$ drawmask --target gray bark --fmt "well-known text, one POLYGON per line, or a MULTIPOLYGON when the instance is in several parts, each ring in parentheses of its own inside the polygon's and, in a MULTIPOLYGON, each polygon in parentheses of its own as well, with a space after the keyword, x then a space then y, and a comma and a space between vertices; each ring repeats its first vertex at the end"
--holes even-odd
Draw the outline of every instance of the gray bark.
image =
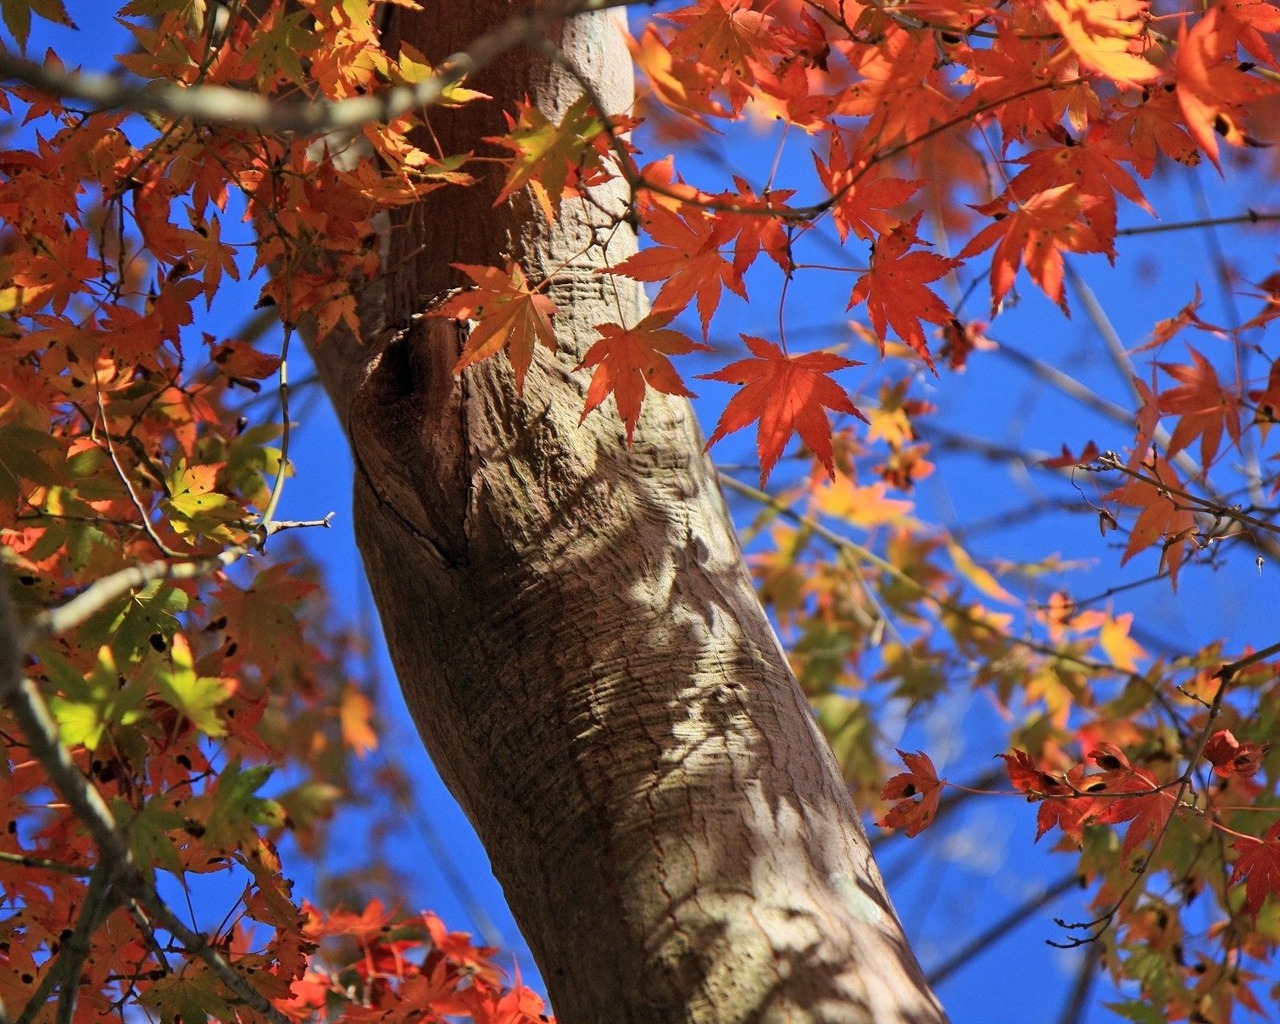
MULTIPOLYGON (((630 450, 610 405, 578 425, 587 375, 571 371, 602 322, 639 319, 646 307, 639 287, 601 276, 581 260, 556 274, 558 354, 538 352, 522 399, 502 357, 452 375, 464 327, 415 315, 460 279, 448 263, 520 260, 534 281, 563 266, 606 218, 589 204, 567 201, 561 224, 547 224, 527 200, 491 207, 501 176, 497 171, 478 188, 438 191, 391 225, 389 266, 400 268, 363 310, 373 342, 362 348, 336 337, 314 347, 314 356, 346 427, 356 456, 355 515, 361 549, 406 700, 442 775, 476 826, 564 1024, 647 1022, 941 1022, 944 1018, 900 930, 835 760, 819 731, 756 597, 689 404, 650 392, 630 450)), ((572 79, 539 57, 515 54, 470 85, 496 97, 492 107, 432 112, 432 126, 447 152, 492 151, 480 138, 503 131, 497 109, 527 95, 554 117, 578 95, 572 79)), ((612 18, 598 14, 557 28, 553 36, 616 111, 630 103, 630 66, 612 18)), ((508 6, 485 0, 416 14, 397 10, 388 45, 404 39, 438 61, 510 13, 508 6)), ((615 262, 634 250, 634 238, 623 228, 609 253, 615 262)), ((597 199, 619 209, 617 192, 597 199)))

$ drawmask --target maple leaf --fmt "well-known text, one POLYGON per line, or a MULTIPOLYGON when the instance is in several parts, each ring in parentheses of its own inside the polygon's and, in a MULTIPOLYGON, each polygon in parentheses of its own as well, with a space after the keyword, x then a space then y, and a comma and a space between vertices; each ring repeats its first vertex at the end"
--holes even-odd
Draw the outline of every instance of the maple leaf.
POLYGON ((854 160, 848 155, 841 134, 832 133, 830 143, 829 163, 824 164, 814 152, 813 157, 820 180, 830 194, 839 198, 832 214, 842 243, 850 232, 865 240, 889 233, 901 223, 901 218, 890 212, 904 203, 924 184, 923 180, 884 178, 880 176, 881 163, 868 168, 864 160, 854 160))
POLYGON ((786 273, 794 269, 787 226, 782 217, 774 215, 774 211, 786 211, 785 203, 794 194, 794 190, 767 191, 759 197, 745 180, 735 174, 734 179, 738 192, 721 193, 716 199, 749 209, 748 213, 716 211, 713 235, 717 247, 735 239, 733 268, 740 278, 752 264, 762 249, 786 273))
POLYGON ((1165 456, 1171 457, 1184 448, 1198 435, 1201 439, 1201 466, 1207 468, 1216 457, 1224 429, 1234 445, 1239 446, 1241 437, 1240 400, 1234 390, 1223 388, 1211 363, 1195 349, 1188 346, 1194 365, 1159 363, 1160 368, 1182 384, 1158 394, 1158 407, 1161 412, 1179 415, 1179 420, 1166 447, 1165 456))
POLYGON ((1013 785, 1027 796, 1028 802, 1042 801, 1037 817, 1036 841, 1053 828, 1058 826, 1065 835, 1080 845, 1083 841, 1083 828, 1094 809, 1095 801, 1081 794, 1081 787, 1085 781, 1085 766, 1077 765, 1067 772, 1065 780, 1046 771, 1024 751, 1016 749, 1010 754, 997 755, 1005 760, 1006 769, 1013 785))
POLYGON ((1221 135, 1232 145, 1244 145, 1248 140, 1238 125, 1238 106, 1263 94, 1263 88, 1243 71, 1235 58, 1236 39, 1228 29, 1223 28, 1220 8, 1214 6, 1188 32, 1185 21, 1180 26, 1175 60, 1177 96, 1189 133, 1213 163, 1220 170, 1217 136, 1221 135))
POLYGON ((936 373, 921 324, 921 319, 944 325, 955 318, 950 310, 935 293, 925 286, 960 265, 961 261, 925 251, 907 252, 919 240, 915 230, 922 216, 921 211, 909 222, 880 237, 873 247, 869 271, 858 278, 851 295, 848 309, 865 300, 869 317, 880 340, 882 353, 888 327, 892 327, 899 337, 923 358, 927 366, 936 373))
POLYGON ((1258 426, 1264 441, 1271 426, 1280 420, 1280 358, 1272 362, 1268 376, 1267 387, 1263 389, 1253 389, 1248 392, 1249 398, 1255 405, 1254 421, 1258 426))
POLYGON ((897 753, 910 771, 894 776, 886 782, 881 792, 881 799, 899 801, 876 825, 885 828, 904 828, 907 837, 914 837, 930 825, 935 818, 944 783, 938 779, 935 766, 927 754, 920 752, 910 754, 898 749, 897 753))
POLYGON ((758 419, 757 448, 761 464, 761 487, 765 483, 792 433, 797 433, 834 477, 830 424, 824 409, 849 413, 866 420, 842 388, 828 377, 830 373, 861 364, 827 352, 810 352, 792 358, 778 346, 761 338, 741 335, 753 358, 736 361, 723 369, 698 378, 737 384, 743 389, 730 400, 706 446, 707 450, 719 440, 758 419))
POLYGON ((1036 193, 1007 212, 1004 198, 973 208, 997 219, 971 239, 958 256, 962 261, 996 245, 990 274, 993 316, 1014 282, 1017 271, 1024 263, 1033 279, 1047 295, 1066 311, 1063 251, 1094 252, 1106 251, 1084 221, 1084 212, 1099 200, 1084 196, 1074 184, 1065 184, 1036 193))
POLYGON ((1234 870, 1229 883, 1234 884, 1243 879, 1246 887, 1246 907, 1251 917, 1256 920, 1267 899, 1280 900, 1280 822, 1275 822, 1261 839, 1242 837, 1233 841, 1232 847, 1237 853, 1234 870))
POLYGON ((348 685, 343 691, 339 712, 340 729, 344 745, 356 753, 357 757, 361 759, 378 748, 378 735, 372 724, 374 710, 372 703, 366 694, 354 685, 348 685))
POLYGON ((705 127, 708 127, 707 116, 722 117, 731 113, 710 96, 719 75, 711 68, 695 60, 677 59, 663 41, 654 26, 647 24, 639 40, 628 37, 629 48, 637 68, 643 72, 653 93, 670 109, 705 127))
POLYGON ((1144 95, 1142 102, 1134 106, 1120 109, 1119 114, 1107 127, 1107 135, 1129 149, 1129 158, 1140 175, 1148 178, 1154 170, 1157 154, 1161 153, 1188 167, 1197 166, 1201 160, 1201 154, 1192 138, 1183 126, 1180 108, 1175 93, 1164 88, 1158 88, 1144 95))
POLYGON ((956 105, 943 86, 934 45, 929 39, 891 22, 885 25, 883 38, 876 45, 863 48, 855 67, 859 79, 845 89, 834 111, 839 116, 870 117, 862 137, 878 149, 925 136, 932 127, 954 115, 956 105))
POLYGON ((1257 60, 1274 68, 1280 65, 1262 35, 1280 33, 1280 9, 1270 0, 1222 0, 1215 9, 1219 11, 1219 17, 1228 23, 1228 31, 1237 36, 1240 44, 1257 60))
POLYGON ((1102 249, 1111 257, 1116 231, 1117 206, 1115 193, 1119 193, 1151 215, 1156 215, 1135 180, 1121 165, 1121 161, 1132 161, 1132 154, 1128 147, 1109 139, 1100 129, 1077 141, 1059 128, 1049 133, 1063 144, 1039 149, 1014 161, 1027 165, 1009 184, 1004 194, 1006 198, 1030 197, 1039 192, 1066 184, 1073 184, 1092 201, 1082 213, 1102 249))
POLYGON ((610 152, 605 120, 591 106, 589 98, 583 95, 566 109, 558 125, 551 122, 537 107, 527 101, 517 104, 517 118, 506 114, 509 130, 508 134, 486 139, 513 151, 506 180, 493 205, 498 205, 527 184, 532 188, 548 219, 553 221, 559 217, 563 195, 579 195, 579 184, 595 184, 607 177, 602 161, 610 152))
POLYGON ((1082 66, 1122 85, 1140 86, 1155 80, 1161 74, 1158 68, 1131 51, 1146 31, 1145 22, 1150 4, 1144 0, 1042 0, 1042 8, 1054 23, 1082 66))
POLYGON ((629 329, 613 324, 601 324, 594 328, 602 337, 590 347, 577 368, 596 367, 587 391, 580 423, 612 392, 630 444, 643 402, 646 385, 667 394, 696 397, 685 385, 666 356, 686 354, 696 349, 710 351, 710 347, 694 342, 682 333, 665 327, 675 314, 654 312, 629 329))
POLYGON ((711 317, 719 303, 723 284, 745 300, 746 292, 740 273, 719 253, 715 218, 703 211, 690 210, 682 217, 660 207, 653 207, 645 219, 645 229, 658 245, 634 254, 608 272, 639 280, 664 282, 653 302, 653 311, 677 313, 696 297, 705 340, 711 317))
POLYGON ((0 6, 5 26, 17 42, 20 50, 25 52, 31 28, 31 19, 32 13, 49 21, 75 29, 76 25, 69 16, 62 0, 0 0, 0 6))
POLYGON ((531 363, 535 344, 541 344, 550 351, 556 351, 556 340, 549 318, 557 312, 554 303, 537 289, 530 289, 522 268, 516 262, 508 262, 506 269, 466 264, 452 264, 475 281, 476 287, 452 296, 433 310, 429 315, 475 321, 458 360, 453 369, 454 374, 506 348, 515 376, 517 392, 522 394, 525 378, 531 363))
POLYGON ((780 34, 778 23, 772 16, 752 9, 751 0, 698 0, 694 4, 663 16, 666 20, 682 26, 670 43, 670 53, 677 59, 692 60, 717 71, 720 85, 727 88, 734 110, 740 109, 755 81, 754 64, 765 60, 778 47, 780 34))
POLYGON ((1125 857, 1149 837, 1160 835, 1177 805, 1175 790, 1161 788, 1154 775, 1145 769, 1132 764, 1119 748, 1110 742, 1103 742, 1088 756, 1105 770, 1102 774, 1091 778, 1088 789, 1104 789, 1111 793, 1132 793, 1132 796, 1096 797, 1102 809, 1093 814, 1092 820, 1100 824, 1130 823, 1122 843, 1121 853, 1125 857))
POLYGON ((1080 80, 1070 62, 1063 61, 1057 53, 1047 50, 1040 40, 1023 38, 1013 26, 1002 22, 996 28, 997 39, 990 47, 969 49, 960 53, 956 60, 970 68, 960 78, 960 82, 974 85, 968 101, 975 108, 993 108, 992 113, 1002 128, 1004 150, 1011 143, 1058 126, 1074 96, 1090 96, 1088 86, 1080 80))
POLYGON ((1173 468, 1162 456, 1143 467, 1162 484, 1145 479, 1128 478, 1123 486, 1105 494, 1106 499, 1142 509, 1130 530, 1129 539, 1121 560, 1122 565, 1139 552, 1163 540, 1161 564, 1169 571, 1172 586, 1176 589, 1177 575, 1189 546, 1194 544, 1197 528, 1194 515, 1174 501, 1166 487, 1182 488, 1181 482, 1173 468))

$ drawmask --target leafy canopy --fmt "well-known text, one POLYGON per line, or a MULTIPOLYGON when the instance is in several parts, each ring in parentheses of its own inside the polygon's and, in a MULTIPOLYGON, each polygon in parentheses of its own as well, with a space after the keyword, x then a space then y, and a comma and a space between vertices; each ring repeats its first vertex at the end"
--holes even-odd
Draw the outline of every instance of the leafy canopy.
MULTIPOLYGON (((1263 0, 1158 5, 1139 0, 865 2, 704 0, 636 24, 631 53, 647 90, 631 111, 599 111, 588 94, 557 115, 520 103, 488 153, 441 153, 431 142, 432 106, 489 102, 409 47, 380 49, 380 4, 343 0, 212 7, 198 0, 136 0, 119 11, 133 43, 115 59, 147 92, 94 92, 66 69, 73 55, 34 51, 40 21, 72 25, 62 0, 4 0, 7 146, 0 160, 0 524, 24 632, 29 682, 8 692, 0 727, 9 755, 1 852, 9 938, 0 950, 0 999, 24 1024, 51 1016, 87 1021, 137 1005, 167 1021, 457 1018, 517 1024, 542 1014, 541 1001, 433 915, 384 909, 373 878, 352 881, 353 905, 296 900, 276 845, 287 838, 300 857, 322 857, 327 821, 372 784, 395 791, 395 769, 365 770, 380 741, 371 690, 351 672, 360 647, 331 617, 313 570, 280 539, 275 511, 289 470, 287 344, 304 311, 320 334, 359 333, 358 300, 382 276, 378 215, 442 189, 473 188, 482 163, 503 162, 499 204, 526 190, 549 219, 611 180, 626 187, 614 230, 640 225, 646 247, 611 265, 600 237, 582 253, 582 265, 653 287, 653 312, 639 323, 603 322, 579 362, 556 336, 552 286, 509 259, 458 266, 457 290, 422 312, 461 322, 456 373, 491 357, 509 360, 517 390, 528 394, 551 366, 589 376, 582 415, 617 413, 626 443, 643 434, 652 394, 689 396, 683 359, 731 389, 709 443, 754 425, 762 488, 782 465, 780 498, 724 475, 725 486, 761 505, 767 541, 752 568, 856 795, 911 836, 940 819, 950 782, 921 751, 893 778, 867 702, 873 688, 915 711, 963 680, 1008 715, 1005 775, 1089 891, 1094 919, 1067 942, 1095 943, 1107 971, 1139 996, 1115 1006, 1128 1019, 1228 1021, 1236 1009, 1261 1012, 1257 976, 1280 942, 1277 649, 1148 653, 1131 612, 1025 581, 1060 577, 1061 562, 986 567, 957 536, 916 516, 914 486, 935 470, 920 382, 1002 349, 991 336, 1025 279, 1065 312, 1077 257, 1122 258, 1120 213, 1159 214, 1138 181, 1246 159, 1280 92, 1280 9, 1263 0), (632 130, 665 145, 772 119, 803 166, 691 185, 667 158, 644 163, 632 130), (854 331, 807 350, 787 336, 786 290, 810 275, 832 275, 854 331), (237 878, 244 891, 211 936, 190 934, 161 897, 211 873, 237 878), (768 275, 780 283, 775 332, 742 333, 747 356, 708 343, 726 301, 746 301, 768 275), (270 350, 254 323, 215 319, 227 287, 271 267, 259 298, 283 323, 284 349, 270 350), (834 350, 861 339, 899 371, 854 401, 858 362, 834 350), (407 91, 416 99, 317 139, 356 101, 407 91), (228 107, 194 119, 179 105, 217 85, 228 107), (317 115, 312 134, 271 121, 302 104, 317 115), (991 323, 966 315, 963 296, 982 288, 991 323), (702 344, 680 329, 686 309, 696 316, 702 344), (248 250, 233 227, 243 217, 256 233, 248 250)), ((1229 324, 1210 323, 1198 295, 1153 328, 1143 350, 1117 353, 1136 396, 1128 436, 1101 445, 1079 437, 1036 471, 1070 473, 1104 532, 1123 531, 1123 554, 1171 585, 1233 549, 1277 557, 1269 431, 1280 405, 1280 362, 1260 339, 1280 311, 1280 282, 1229 282, 1259 312, 1229 324), (1214 483, 1238 459, 1253 465, 1248 508, 1214 483)), ((1241 203, 1237 222, 1276 219, 1241 203)))

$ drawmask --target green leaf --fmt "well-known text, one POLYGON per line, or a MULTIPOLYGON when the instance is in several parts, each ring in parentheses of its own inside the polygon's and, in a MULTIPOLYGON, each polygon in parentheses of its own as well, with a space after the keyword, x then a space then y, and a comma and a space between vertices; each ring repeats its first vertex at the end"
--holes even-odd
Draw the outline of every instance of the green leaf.
POLYGON ((1107 1003, 1103 1005, 1122 1018, 1141 1024, 1166 1024, 1166 1017, 1160 1008, 1150 1003, 1134 1001, 1119 1003, 1107 1003))
POLYGON ((158 673, 158 685, 161 697, 192 722, 195 727, 206 736, 219 737, 227 735, 227 728, 216 709, 231 696, 235 688, 234 680, 197 676, 189 645, 183 635, 176 635, 171 650, 171 670, 161 669, 158 673))
POLYGON ((123 602, 96 614, 81 627, 81 641, 87 644, 99 645, 109 643, 116 657, 123 661, 137 662, 154 649, 168 647, 181 624, 176 616, 188 608, 189 598, 186 592, 163 581, 152 581, 123 602))
POLYGON ((69 746, 81 745, 93 752, 100 744, 108 727, 131 725, 146 716, 141 706, 147 695, 147 684, 135 678, 122 684, 111 648, 102 645, 99 649, 96 664, 88 679, 75 674, 62 676, 63 693, 50 701, 50 707, 58 724, 62 742, 69 746))
MULTIPOLYGON (((170 832, 184 828, 186 821, 177 811, 157 805, 157 799, 169 799, 166 795, 148 801, 129 823, 128 832, 130 847, 136 864, 143 866, 158 866, 180 877, 184 874, 183 867, 170 832)), ((116 801, 117 806, 113 807, 117 821, 129 821, 129 809, 116 801)))
POLYGON ((256 827, 279 827, 285 823, 284 809, 274 800, 260 797, 255 794, 267 781, 275 770, 269 766, 254 766, 241 771, 239 758, 228 765, 219 777, 215 788, 209 796, 212 805, 206 820, 205 842, 212 847, 228 849, 257 842, 256 827))
POLYGON ((13 502, 30 489, 30 484, 49 486, 67 481, 64 467, 65 453, 63 445, 48 433, 16 423, 0 426, 0 500, 13 502))
POLYGON ((223 993, 221 984, 202 962, 190 960, 180 972, 160 977, 140 997, 138 1002, 155 1010, 164 1024, 202 1024, 210 1017, 222 1021, 236 1021, 241 1016, 223 993))

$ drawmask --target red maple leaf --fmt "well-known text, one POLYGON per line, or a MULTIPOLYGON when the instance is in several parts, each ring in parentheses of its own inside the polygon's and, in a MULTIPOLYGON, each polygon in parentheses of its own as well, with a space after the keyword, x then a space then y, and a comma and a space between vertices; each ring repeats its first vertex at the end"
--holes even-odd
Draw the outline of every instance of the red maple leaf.
POLYGON ((1089 779, 1088 789, 1134 795, 1103 797, 1096 797, 1103 809, 1093 815, 1092 821, 1101 824, 1114 824, 1130 822, 1122 844, 1121 854, 1126 856, 1148 837, 1160 835, 1177 804, 1174 789, 1163 788, 1149 771, 1132 764, 1119 748, 1108 742, 1103 742, 1088 756, 1106 771, 1089 779))
POLYGON ((429 315, 475 321, 459 359, 453 368, 455 373, 506 348, 515 374, 517 391, 521 393, 536 342, 555 352, 556 340, 549 318, 557 311, 552 301, 536 289, 531 289, 520 266, 512 261, 504 271, 494 267, 463 264, 452 264, 472 278, 477 287, 450 297, 429 315))
POLYGON ((1172 466, 1162 456, 1143 466, 1147 473, 1161 482, 1157 483, 1147 479, 1127 478, 1124 485, 1106 494, 1106 499, 1141 509, 1130 530, 1129 539, 1121 560, 1121 566, 1139 552, 1159 541, 1163 541, 1162 565, 1169 570, 1172 585, 1176 588, 1177 575, 1189 547, 1195 540, 1197 525, 1193 514, 1172 499, 1167 487, 1182 489, 1182 483, 1172 466))
POLYGON ((783 219, 771 211, 786 211, 786 201, 794 195, 794 190, 766 191, 763 196, 757 195, 746 180, 735 175, 733 180, 739 191, 722 193, 716 199, 754 211, 747 213, 720 211, 716 213, 713 235, 718 246, 734 239, 733 269, 740 278, 752 264, 762 249, 785 273, 793 270, 787 226, 783 219))
POLYGON ((1065 781, 1044 770, 1026 752, 1016 749, 1010 754, 1001 754, 1011 781, 1016 788, 1027 796, 1028 802, 1043 801, 1037 815, 1036 841, 1056 826, 1079 844, 1082 840, 1083 825, 1094 808, 1094 801, 1079 794, 1079 788, 1084 779, 1084 766, 1078 765, 1069 771, 1065 781))
POLYGON ((723 285, 745 299, 746 291, 741 277, 732 264, 719 253, 715 219, 704 211, 691 210, 682 217, 660 207, 653 207, 644 221, 646 230, 658 245, 635 254, 613 268, 610 272, 643 281, 664 281, 653 303, 653 311, 675 313, 686 307, 695 296, 705 338, 711 317, 719 303, 723 285))
POLYGON ((758 420, 757 447, 761 464, 761 487, 765 483, 792 433, 797 432, 834 478, 830 423, 824 409, 829 408, 865 419, 842 388, 828 377, 831 372, 861 364, 828 352, 811 352, 791 358, 778 346, 759 338, 741 335, 754 357, 737 361, 718 371, 698 378, 738 384, 743 389, 729 401, 707 445, 708 450, 718 440, 758 420))
POLYGON ((848 154, 841 134, 832 133, 830 141, 830 163, 825 165, 814 152, 813 157, 820 180, 830 194, 839 198, 832 215, 842 243, 851 231, 860 238, 870 240, 877 234, 886 235, 901 223, 901 218, 890 212, 904 203, 924 184, 923 180, 880 178, 880 163, 868 169, 864 158, 852 159, 848 154))
POLYGON ((884 828, 904 828, 907 837, 914 837, 930 825, 935 818, 944 783, 937 777, 936 768, 927 754, 920 752, 909 754, 900 749, 896 751, 910 771, 891 777, 881 791, 881 799, 898 801, 885 816, 875 823, 884 828))
POLYGON ((1218 134, 1234 145, 1243 145, 1249 140, 1239 126, 1241 106, 1267 91, 1244 71, 1236 58, 1237 40, 1230 21, 1222 18, 1220 9, 1215 6, 1188 32, 1184 22, 1180 28, 1175 60, 1177 97, 1188 131, 1215 166, 1219 167, 1218 134))
POLYGON ((1107 252, 1086 222, 1086 211, 1100 200, 1084 196, 1075 184, 1065 184, 1039 192, 1007 211, 1004 197, 974 209, 997 219, 972 238, 958 256, 963 260, 996 245, 991 272, 993 315, 1012 286, 1018 269, 1024 262, 1032 278, 1051 299, 1066 310, 1063 251, 1107 252))
POLYGON ((643 403, 646 385, 667 394, 696 397, 685 385, 666 356, 684 354, 696 349, 711 351, 708 346, 694 342, 681 332, 663 328, 672 318, 672 313, 653 313, 628 330, 616 324, 601 324, 594 328, 602 337, 588 350, 578 368, 596 367, 586 395, 582 421, 612 392, 621 418, 626 426, 626 436, 629 444, 643 403))
POLYGON ((870 269, 857 280, 850 298, 849 308, 865 300, 869 317, 883 348, 884 338, 890 325, 898 336, 920 355, 932 371, 934 367, 921 324, 921 319, 942 325, 948 323, 955 317, 946 305, 926 284, 939 278, 961 264, 959 260, 924 251, 907 252, 919 240, 915 230, 923 213, 917 213, 912 220, 881 236, 873 248, 870 269))
POLYGON ((1201 466, 1208 467, 1216 457, 1224 428, 1233 444, 1238 447, 1241 439, 1240 398, 1234 391, 1222 387, 1212 364, 1197 350, 1189 347, 1194 365, 1159 363, 1161 369, 1180 382, 1180 386, 1161 392, 1158 397, 1158 407, 1161 412, 1179 415, 1179 420, 1166 447, 1165 456, 1171 457, 1184 448, 1198 435, 1201 439, 1201 466))
POLYGON ((1234 884, 1244 878, 1246 889, 1246 908, 1255 921, 1267 898, 1280 899, 1280 822, 1275 822, 1261 840, 1242 837, 1232 842, 1232 848, 1238 853, 1230 883, 1234 884))

